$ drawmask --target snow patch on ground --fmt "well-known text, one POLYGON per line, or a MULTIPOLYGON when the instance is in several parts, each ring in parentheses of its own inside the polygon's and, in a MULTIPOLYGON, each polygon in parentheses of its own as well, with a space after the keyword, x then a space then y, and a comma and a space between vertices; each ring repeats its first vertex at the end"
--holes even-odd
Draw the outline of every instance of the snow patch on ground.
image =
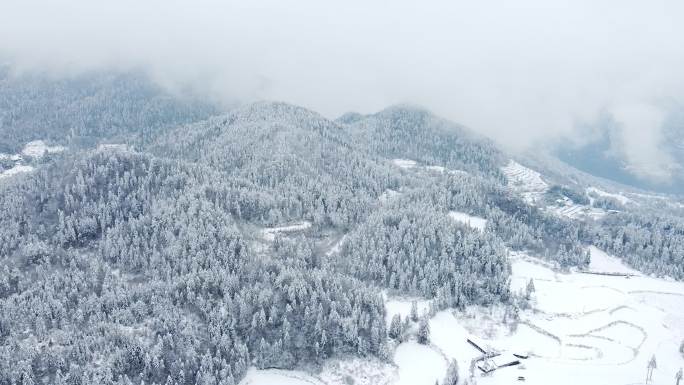
POLYGON ((10 154, 0 153, 0 160, 6 160, 17 161, 21 160, 21 156, 18 154, 10 154))
POLYGON ((417 305, 418 315, 420 316, 429 310, 429 301, 424 299, 414 298, 385 298, 386 318, 386 322, 389 327, 391 320, 394 315, 399 314, 401 317, 402 321, 409 316, 413 300, 417 305))
POLYGON ((405 169, 413 168, 417 166, 417 162, 413 160, 405 159, 393 159, 392 162, 394 165, 400 168, 405 169))
POLYGON ((589 270, 594 272, 613 273, 619 273, 635 275, 641 275, 641 273, 624 265, 620 259, 614 256, 610 255, 594 246, 589 247, 591 258, 589 266, 589 270))
POLYGON ((483 218, 471 215, 461 212, 454 211, 450 211, 448 215, 451 218, 456 221, 464 224, 468 226, 479 230, 484 231, 486 226, 487 220, 483 218))
POLYGON ((394 361, 398 368, 398 380, 393 384, 400 385, 434 385, 436 381, 441 381, 444 377, 446 373, 447 365, 445 358, 438 352, 429 346, 419 344, 415 342, 404 342, 397 347, 394 357, 394 361))
POLYGON ((465 175, 468 174, 466 171, 449 169, 445 167, 436 165, 420 166, 415 160, 405 159, 392 159, 391 162, 396 166, 403 169, 417 169, 444 174, 453 174, 451 175, 461 174, 465 175))
POLYGON ((25 156, 29 156, 34 158, 38 158, 42 157, 46 153, 54 153, 63 152, 66 148, 62 146, 48 146, 45 142, 41 140, 36 140, 38 141, 33 141, 26 144, 21 152, 21 154, 25 156))
POLYGON ((325 363, 319 376, 320 380, 329 385, 349 385, 350 383, 354 385, 387 385, 394 384, 397 379, 397 371, 395 367, 389 363, 370 358, 352 358, 341 360, 329 360, 325 363))
POLYGON ((107 150, 114 151, 125 151, 129 150, 129 147, 125 144, 106 143, 102 143, 97 146, 97 151, 109 151, 107 150))
POLYGON ((390 189, 386 189, 378 198, 382 205, 401 195, 401 193, 397 191, 390 189))
POLYGON ((13 176, 22 173, 26 173, 34 171, 34 167, 26 165, 22 165, 18 164, 15 166, 0 173, 0 179, 13 176))
POLYGON ((433 166, 425 166, 424 168, 429 171, 440 173, 445 174, 443 173, 455 175, 458 174, 463 175, 465 175, 469 174, 465 171, 461 170, 456 170, 448 169, 442 166, 437 166, 431 165, 433 166))
POLYGON ((425 166, 425 169, 431 171, 442 173, 446 172, 447 170, 445 167, 441 166, 436 166, 432 165, 434 166, 425 166))
POLYGON ((347 234, 344 234, 325 254, 326 256, 330 256, 339 253, 341 250, 342 245, 343 245, 347 238, 347 234))
POLYGON ((245 377, 239 384, 242 385, 325 385, 323 382, 303 372, 291 370, 269 369, 259 370, 254 368, 250 368, 245 377))
POLYGON ((616 199, 618 201, 622 204, 625 205, 633 202, 631 199, 621 194, 615 194, 604 191, 594 187, 590 187, 586 189, 587 193, 593 193, 600 196, 605 197, 616 199))
POLYGON ((285 226, 275 227, 263 229, 262 232, 263 238, 268 241, 273 241, 277 234, 288 234, 296 232, 303 231, 311 227, 311 222, 305 221, 285 226))
POLYGON ((389 363, 371 358, 346 358, 342 359, 328 359, 323 365, 318 375, 312 375, 298 370, 265 369, 261 370, 254 368, 249 369, 245 378, 241 381, 240 385, 364 385, 389 385, 397 383, 397 368, 389 363))

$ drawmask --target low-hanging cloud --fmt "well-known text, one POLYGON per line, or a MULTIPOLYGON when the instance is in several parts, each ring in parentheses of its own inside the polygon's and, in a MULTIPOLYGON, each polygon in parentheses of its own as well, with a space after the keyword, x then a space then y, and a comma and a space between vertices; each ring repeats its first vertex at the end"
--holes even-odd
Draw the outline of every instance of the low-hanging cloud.
POLYGON ((581 143, 577 128, 589 125, 607 113, 623 128, 621 149, 637 174, 663 179, 669 178, 671 157, 661 151, 660 127, 670 110, 684 104, 684 56, 684 2, 677 0, 630 0, 410 1, 374 2, 354 0, 309 1, 120 0, 112 3, 86 0, 39 1, 35 0, 6 0, 0 6, 0 55, 22 70, 46 70, 59 75, 106 69, 145 71, 162 84, 173 89, 192 89, 230 103, 273 98, 303 105, 333 117, 347 111, 374 112, 390 104, 406 102, 423 105, 437 113, 490 136, 514 150, 558 140, 581 143))

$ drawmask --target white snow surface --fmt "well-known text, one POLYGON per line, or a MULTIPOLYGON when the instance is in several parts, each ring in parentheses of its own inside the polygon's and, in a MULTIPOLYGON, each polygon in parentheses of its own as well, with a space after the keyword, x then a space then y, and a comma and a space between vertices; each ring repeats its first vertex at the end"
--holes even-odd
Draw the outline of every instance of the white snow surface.
POLYGON ((34 167, 27 165, 23 165, 17 164, 17 165, 0 173, 0 179, 12 176, 17 174, 22 173, 32 172, 34 169, 34 167))
POLYGON ((623 264, 620 259, 605 252, 594 246, 590 246, 589 248, 591 255, 591 259, 589 267, 590 271, 598 272, 617 273, 621 273, 635 275, 642 275, 641 273, 623 264))
POLYGON ((398 313, 401 317, 402 321, 409 315, 413 300, 414 302, 415 300, 417 307, 419 317, 429 310, 429 301, 419 298, 399 298, 393 297, 387 298, 385 295, 386 321, 388 327, 390 325, 392 317, 398 313))
POLYGON ((397 197, 402 194, 401 193, 395 190, 390 189, 386 189, 378 198, 382 205, 388 202, 396 197, 397 197))
POLYGON ((102 143, 97 145, 97 151, 124 151, 129 150, 129 148, 126 144, 110 143, 102 143))
POLYGON ((326 256, 330 256, 339 253, 341 250, 342 245, 343 245, 347 238, 347 234, 344 234, 325 254, 326 256))
POLYGON ((466 171, 449 169, 445 167, 437 165, 419 165, 417 161, 408 159, 392 159, 392 163, 396 166, 403 169, 416 169, 439 173, 444 174, 468 174, 466 171))
POLYGON ((0 160, 3 160, 8 159, 12 161, 17 161, 21 160, 21 155, 17 154, 10 154, 0 153, 0 160))
POLYGON ((465 175, 469 174, 466 171, 460 170, 449 169, 442 166, 430 165, 432 166, 425 166, 424 168, 429 171, 436 172, 444 174, 444 173, 449 174, 458 174, 465 175))
POLYGON ((323 385, 323 382, 308 374, 300 371, 289 370, 271 369, 258 370, 254 368, 250 368, 245 377, 239 384, 242 385, 323 385))
MULTIPOLYGON (((536 290, 532 302, 533 310, 521 313, 522 322, 514 334, 501 336, 495 340, 500 346, 512 349, 525 345, 535 355, 525 362, 526 384, 580 384, 589 385, 616 384, 641 384, 645 379, 647 361, 655 353, 658 366, 653 375, 653 384, 669 384, 680 366, 684 366, 684 359, 677 349, 684 336, 684 283, 638 275, 630 278, 576 273, 565 274, 557 273, 538 263, 534 258, 514 258, 513 265, 512 290, 521 289, 533 278, 536 290), (520 339, 521 326, 526 326, 525 337, 520 339)), ((596 248, 591 248, 592 259, 589 270, 601 272, 639 274, 632 269, 623 265, 620 260, 596 248)), ((479 382, 481 384, 506 384, 523 371, 512 368, 506 368, 479 382)))
POLYGON ((349 385, 349 378, 353 379, 353 385, 389 385, 396 384, 398 379, 396 366, 380 360, 371 358, 346 358, 342 359, 330 359, 324 362, 320 372, 314 375, 302 371, 292 370, 270 369, 259 370, 255 368, 249 368, 245 378, 238 384, 243 385, 349 385))
POLYGON ((24 147, 21 153, 25 156, 30 156, 36 158, 40 158, 46 153, 56 153, 64 151, 66 147, 60 146, 47 146, 44 141, 38 140, 27 143, 24 147))
POLYGON ((417 166, 417 162, 413 160, 405 159, 393 159, 392 162, 396 166, 404 169, 413 168, 417 166))
POLYGON ((603 197, 607 197, 615 199, 624 205, 633 202, 631 199, 621 194, 616 194, 607 192, 594 187, 590 187, 586 189, 587 193, 593 193, 595 194, 603 197))
MULTIPOLYGON (((472 372, 478 385, 508 385, 516 383, 534 385, 581 385, 644 384, 646 367, 652 355, 656 355, 657 365, 651 384, 656 385, 674 384, 675 372, 684 365, 684 359, 678 350, 684 336, 684 283, 639 275, 630 278, 587 274, 580 272, 563 273, 551 269, 548 263, 521 253, 511 253, 512 265, 511 290, 522 290, 532 278, 536 288, 530 301, 531 309, 521 311, 519 321, 515 322, 511 316, 504 320, 504 306, 468 307, 463 311, 445 310, 437 313, 430 321, 430 345, 422 345, 409 341, 399 344, 394 351, 394 366, 369 359, 352 359, 328 360, 319 375, 314 376, 296 371, 269 370, 259 371, 252 369, 240 385, 344 385, 351 376, 354 384, 409 385, 432 385, 444 378, 448 361, 456 359, 460 369, 461 384, 472 372), (473 362, 482 354, 466 341, 471 337, 487 349, 498 351, 507 361, 514 353, 531 355, 518 366, 500 368, 488 375, 483 375, 473 362), (524 382, 518 381, 518 377, 525 377, 524 382)), ((591 271, 635 273, 619 260, 593 247, 591 271)), ((411 299, 386 298, 388 318, 397 313, 404 315, 409 314, 411 299)), ((420 312, 428 307, 428 301, 418 301, 420 312)))
POLYGON ((273 241, 277 234, 287 234, 302 231, 307 229, 311 227, 311 222, 306 221, 302 222, 296 223, 284 226, 267 228, 262 230, 262 234, 264 239, 268 241, 273 241))
POLYGON ((486 226, 487 220, 483 218, 456 211, 449 211, 449 217, 456 221, 464 224, 468 226, 479 230, 484 231, 486 226))
POLYGON ((401 343, 396 349, 394 357, 394 361, 398 368, 398 376, 397 381, 393 384, 400 385, 434 385, 436 380, 441 382, 446 372, 447 363, 444 357, 437 351, 430 346, 422 345, 412 341, 401 343))

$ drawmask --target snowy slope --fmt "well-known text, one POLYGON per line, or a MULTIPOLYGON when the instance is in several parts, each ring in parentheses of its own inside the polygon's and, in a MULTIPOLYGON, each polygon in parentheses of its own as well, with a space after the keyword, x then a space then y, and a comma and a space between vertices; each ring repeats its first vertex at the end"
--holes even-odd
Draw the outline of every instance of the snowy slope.
POLYGON ((17 174, 30 172, 34 170, 34 167, 26 165, 22 165, 19 164, 15 165, 15 166, 0 173, 0 179, 12 176, 17 174))
POLYGON ((311 227, 311 222, 304 222, 296 223, 289 225, 267 228, 262 230, 262 234, 264 239, 268 241, 273 241, 278 234, 288 234, 303 231, 311 227))
POLYGON ((486 219, 480 217, 474 216, 462 212, 452 211, 449 213, 449 217, 454 220, 458 222, 462 223, 468 226, 479 230, 484 231, 487 223, 486 219))
POLYGON ((518 163, 512 160, 510 160, 508 164, 500 169, 502 170, 508 181, 510 186, 516 191, 522 194, 526 201, 531 204, 538 202, 543 194, 548 189, 548 185, 543 179, 541 174, 518 163))
POLYGON ((43 140, 38 140, 27 143, 24 147, 22 151, 22 155, 27 156, 38 158, 42 157, 45 153, 56 153, 63 152, 66 148, 62 146, 48 146, 43 140))
POLYGON ((624 205, 633 202, 631 199, 621 194, 610 193, 599 189, 594 187, 590 187, 585 190, 589 193, 594 193, 600 196, 605 197, 611 198, 615 199, 624 205))
MULTIPOLYGON (((521 312, 518 323, 500 307, 484 308, 469 308, 461 312, 449 310, 439 312, 430 320, 431 346, 409 342, 400 343, 393 354, 393 366, 373 368, 374 383, 402 385, 432 385, 443 379, 448 361, 454 358, 458 362, 462 379, 474 374, 477 385, 507 385, 519 383, 518 377, 525 377, 524 383, 534 385, 571 385, 642 384, 645 378, 647 361, 655 354, 658 368, 654 371, 652 385, 673 384, 674 374, 684 363, 684 359, 678 350, 684 334, 684 283, 642 276, 628 278, 586 274, 580 272, 562 273, 551 270, 544 262, 522 254, 513 253, 513 270, 511 288, 515 291, 523 289, 532 278, 536 288, 531 301, 532 308, 521 312), (501 353, 500 360, 513 354, 531 354, 520 366, 502 368, 484 376, 474 363, 482 354, 467 342, 468 337, 501 353)), ((292 371, 251 371, 241 385, 275 385, 348 384, 341 376, 330 377, 327 364, 320 375, 315 377, 292 371)), ((593 247, 591 271, 635 273, 617 259, 593 247)), ((408 315, 411 300, 387 299, 388 319, 395 313, 408 315)), ((366 363, 348 361, 347 366, 356 367, 360 378, 351 383, 368 383, 369 370, 366 363)), ((419 308, 427 308, 427 301, 421 301, 419 308)))

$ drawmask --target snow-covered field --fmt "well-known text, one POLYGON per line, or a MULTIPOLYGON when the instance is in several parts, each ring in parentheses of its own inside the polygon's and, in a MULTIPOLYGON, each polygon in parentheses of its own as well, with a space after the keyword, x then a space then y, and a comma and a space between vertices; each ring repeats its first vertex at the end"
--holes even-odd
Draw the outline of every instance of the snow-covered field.
POLYGON ((24 173, 33 171, 35 169, 31 166, 25 165, 16 164, 15 166, 0 173, 0 179, 12 176, 20 173, 24 173))
POLYGON ((126 144, 108 143, 102 143, 97 145, 97 151, 124 151, 129 150, 129 148, 126 144))
POLYGON ((622 204, 625 205, 633 202, 631 199, 621 194, 616 194, 607 192, 594 187, 590 187, 586 189, 587 193, 593 193, 600 196, 605 197, 612 198, 618 201, 622 204))
POLYGON ((392 385, 397 383, 397 368, 392 364, 375 359, 351 358, 331 359, 326 361, 317 375, 309 374, 302 371, 273 369, 258 370, 251 367, 244 379, 240 383, 240 385, 364 385, 392 385))
POLYGON ((13 167, 0 172, 0 179, 23 173, 33 172, 34 168, 33 166, 25 164, 25 157, 40 158, 47 153, 57 153, 65 151, 67 149, 62 146, 47 146, 44 141, 40 140, 27 143, 22 150, 20 154, 8 154, 0 153, 0 160, 9 160, 15 163, 13 167))
POLYGON ((389 189, 386 190, 386 191, 381 194, 378 198, 381 204, 384 204, 401 195, 401 193, 395 190, 389 189))
MULTIPOLYGON (((457 360, 462 381, 473 372, 477 385, 499 385, 521 383, 536 385, 565 384, 601 385, 644 384, 647 364, 653 354, 658 364, 650 383, 656 385, 674 384, 675 372, 684 365, 684 359, 678 350, 684 336, 684 283, 645 276, 624 265, 617 259, 596 248, 591 248, 592 258, 589 270, 593 272, 635 274, 631 277, 587 274, 581 272, 563 273, 552 270, 545 262, 523 254, 512 253, 512 271, 511 287, 513 291, 523 290, 531 278, 537 290, 532 297, 531 308, 520 312, 518 321, 501 306, 487 308, 471 307, 459 312, 448 310, 438 312, 430 321, 431 345, 426 346, 410 341, 399 344, 393 352, 393 363, 384 364, 378 361, 357 359, 330 361, 324 365, 321 373, 314 376, 294 371, 267 370, 261 371, 251 370, 241 385, 381 384, 432 385, 443 380, 449 359, 457 360), (521 359, 522 365, 501 368, 485 376, 474 364, 482 354, 467 342, 468 337, 509 357, 513 353, 530 355, 530 359, 521 359)), ((412 299, 386 298, 388 321, 394 314, 409 315, 412 299)), ((429 302, 418 301, 419 314, 427 309, 429 302)))
POLYGON ((541 176, 541 174, 518 163, 512 160, 510 160, 508 164, 501 168, 510 185, 524 197, 526 201, 532 204, 538 201, 544 193, 548 190, 548 185, 541 176))
POLYGON ((22 159, 20 154, 11 154, 0 153, 0 160, 5 160, 18 161, 22 159))
POLYGON ((306 373, 300 371, 273 369, 259 370, 252 368, 247 373, 246 377, 239 383, 242 385, 321 385, 325 383, 306 373))
POLYGON ((450 174, 454 175, 458 174, 465 175, 469 174, 465 171, 461 170, 448 169, 442 166, 436 166, 432 165, 434 166, 425 166, 424 168, 429 171, 444 174, 450 174))
POLYGON ((411 168, 413 168, 417 166, 417 162, 413 160, 405 159, 393 159, 392 162, 395 165, 400 168, 406 169, 411 168))
POLYGON ((453 211, 448 212, 449 217, 456 221, 464 224, 468 226, 479 230, 484 231, 487 223, 486 219, 480 217, 474 216, 461 212, 453 211))
POLYGON ((311 227, 311 223, 306 221, 302 222, 296 223, 290 225, 275 227, 267 228, 262 230, 262 234, 264 239, 268 241, 273 241, 277 234, 287 234, 296 232, 303 231, 311 227))
POLYGON ((419 165, 415 160, 405 159, 392 159, 392 163, 396 166, 403 169, 416 169, 443 174, 467 174, 467 171, 449 169, 442 166, 434 165, 419 165))
POLYGON ((416 385, 425 384, 434 385, 436 381, 441 381, 446 373, 447 364, 443 356, 435 349, 429 346, 419 344, 416 342, 409 341, 401 344, 397 347, 394 357, 394 362, 398 368, 398 376, 395 385, 416 385))
POLYGON ((22 155, 31 157, 38 158, 42 157, 45 153, 54 153, 63 152, 66 148, 62 146, 48 146, 43 140, 38 140, 27 143, 24 147, 22 151, 22 155))
POLYGON ((409 315, 412 304, 415 300, 418 314, 420 316, 429 310, 429 301, 418 298, 397 298, 385 296, 386 318, 387 324, 389 327, 392 317, 398 313, 403 321, 409 315))
MULTIPOLYGON (((533 310, 521 313, 522 325, 529 325, 537 335, 524 338, 535 356, 525 362, 527 383, 532 384, 640 384, 645 380, 647 362, 655 353, 658 366, 653 375, 653 384, 672 383, 677 370, 684 365, 684 359, 677 349, 684 336, 684 284, 640 275, 632 277, 594 275, 578 273, 564 274, 556 273, 530 259, 521 259, 513 261, 513 277, 511 285, 514 290, 522 289, 532 277, 537 291, 533 299, 533 310), (549 350, 549 346, 557 346, 557 351, 549 350)), ((616 259, 593 247, 590 270, 597 272, 639 274, 616 259)), ((519 372, 509 367, 480 383, 504 384, 509 373, 519 372)), ((514 346, 517 333, 500 338, 501 345, 514 346)))

